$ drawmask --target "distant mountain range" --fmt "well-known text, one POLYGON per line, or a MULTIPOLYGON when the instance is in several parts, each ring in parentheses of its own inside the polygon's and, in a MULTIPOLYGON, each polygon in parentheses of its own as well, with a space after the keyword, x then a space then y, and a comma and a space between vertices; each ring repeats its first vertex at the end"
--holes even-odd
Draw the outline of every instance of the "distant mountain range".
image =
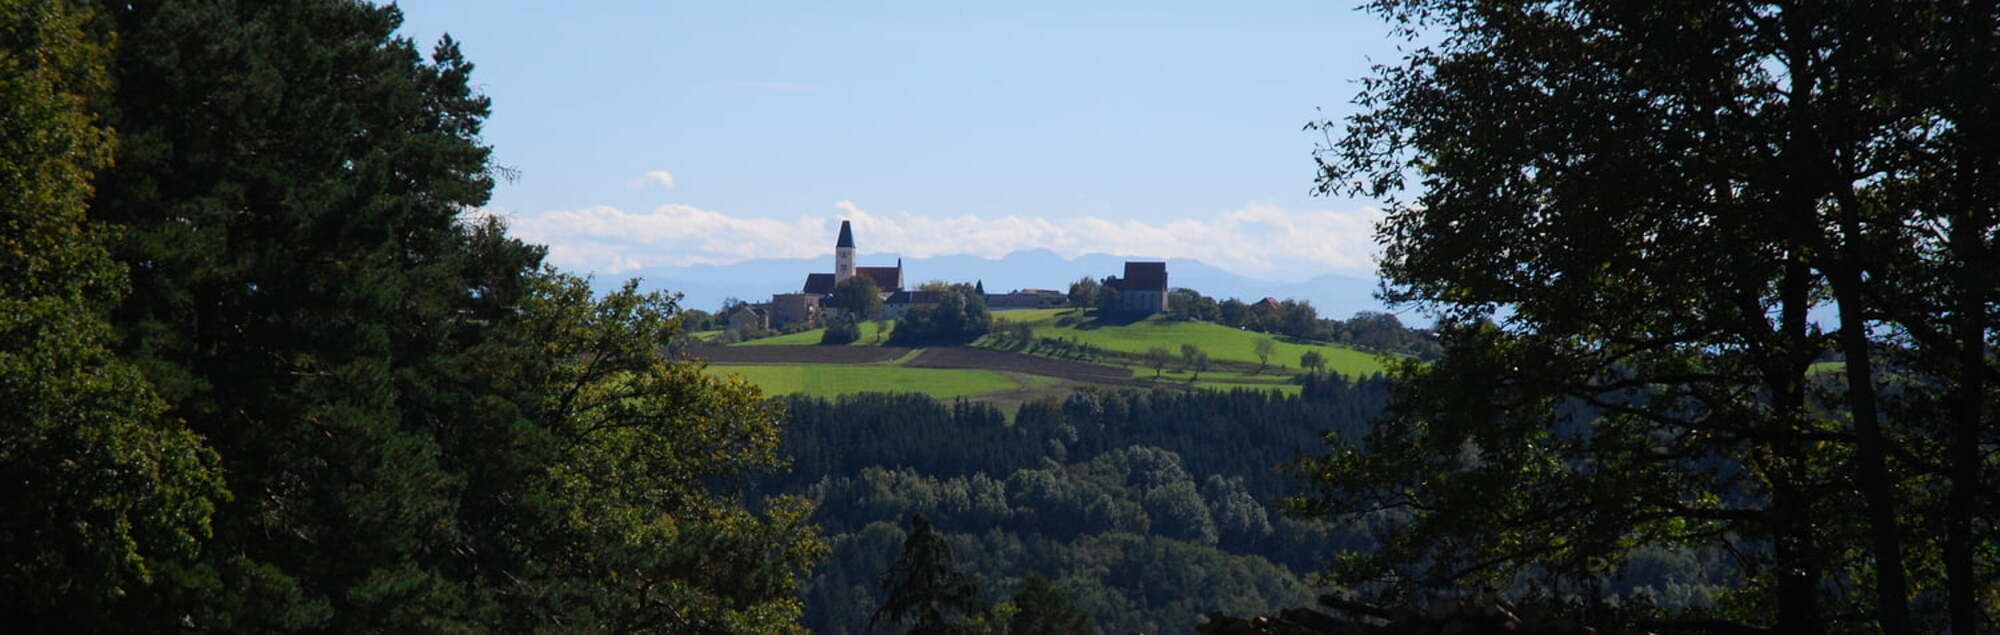
MULTIPOLYGON (((832 272, 832 257, 808 259, 758 259, 731 264, 648 268, 611 275, 598 275, 593 282, 599 290, 610 289, 630 278, 641 278, 641 290, 667 290, 684 294, 683 307, 714 311, 728 297, 754 302, 767 300, 772 293, 798 292, 808 273, 832 272)), ((1066 291, 1069 284, 1087 275, 1096 278, 1121 274, 1126 257, 1098 254, 1067 258, 1045 249, 1014 252, 996 260, 967 255, 904 259, 906 282, 913 286, 925 281, 982 282, 989 293, 1032 288, 1066 291)), ((1360 311, 1386 311, 1385 306, 1373 296, 1377 283, 1374 279, 1325 274, 1302 282, 1269 281, 1240 276, 1191 258, 1166 259, 1170 286, 1190 288, 1219 299, 1234 297, 1250 302, 1266 297, 1309 300, 1323 317, 1345 319, 1360 311)), ((881 266, 896 263, 895 255, 873 254, 857 258, 863 266, 881 266)), ((1430 321, 1407 309, 1398 315, 1407 326, 1427 325, 1430 321)))

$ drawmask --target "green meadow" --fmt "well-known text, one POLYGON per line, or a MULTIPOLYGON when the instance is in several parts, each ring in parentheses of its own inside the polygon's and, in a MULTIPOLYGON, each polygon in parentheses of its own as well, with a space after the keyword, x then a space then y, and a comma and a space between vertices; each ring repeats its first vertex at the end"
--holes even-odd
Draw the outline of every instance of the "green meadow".
MULTIPOLYGON (((821 328, 790 334, 750 340, 734 344, 739 346, 806 345, 818 345, 823 337, 825 329, 821 328)), ((878 345, 886 341, 886 333, 893 331, 895 321, 889 320, 884 328, 879 328, 874 321, 863 323, 860 328, 861 338, 847 345, 854 346, 878 345)))
MULTIPOLYGON (((1297 393, 1300 387, 1289 380, 1300 371, 1299 359, 1306 351, 1318 351, 1326 361, 1328 370, 1352 376, 1364 376, 1384 372, 1383 362, 1374 355, 1340 345, 1286 340, 1280 337, 1203 322, 1165 320, 1161 315, 1130 323, 1099 323, 1075 309, 1019 309, 993 312, 997 331, 1003 322, 1029 325, 1035 336, 1079 341, 1112 352, 1135 355, 1157 346, 1174 354, 1156 380, 1160 388, 1191 387, 1219 390, 1243 388, 1297 393), (1194 344, 1222 364, 1196 376, 1183 367, 1181 344, 1194 344), (1275 342, 1268 368, 1258 372, 1255 345, 1265 338, 1275 342)), ((921 349, 899 360, 867 365, 799 364, 744 364, 711 366, 710 373, 736 373, 772 394, 803 394, 825 396, 863 392, 921 392, 943 399, 1048 390, 1061 380, 1031 375, 980 370, 907 368, 900 365, 920 353, 921 349)), ((741 342, 735 346, 817 345, 824 329, 741 342)), ((1118 356, 1099 362, 1131 367, 1133 379, 1154 382, 1154 371, 1131 357, 1118 356)), ((862 338, 849 346, 879 345, 893 329, 894 321, 881 333, 873 321, 862 324, 862 338)), ((991 335, 972 345, 1021 350, 991 335)))
POLYGON ((1058 327, 1064 317, 1075 318, 1079 315, 1073 310, 1043 309, 995 313, 996 317, 1004 317, 1016 322, 1029 324, 1037 337, 1073 339, 1107 350, 1128 353, 1142 353, 1152 347, 1165 348, 1177 357, 1168 367, 1178 367, 1180 345, 1192 343, 1210 355, 1211 360, 1258 364, 1254 346, 1259 339, 1272 339, 1276 345, 1268 364, 1298 370, 1301 354, 1316 350, 1325 358, 1328 370, 1352 376, 1372 375, 1384 372, 1384 365, 1373 354, 1334 344, 1288 341, 1279 336, 1243 330, 1207 322, 1167 320, 1157 316, 1128 324, 1098 324, 1088 321, 1058 327))
POLYGON ((1007 376, 993 371, 965 369, 923 369, 883 365, 785 364, 713 365, 706 370, 715 375, 739 375, 771 395, 798 394, 826 397, 865 392, 919 392, 941 400, 1010 391, 1022 388, 1022 384, 1007 376))

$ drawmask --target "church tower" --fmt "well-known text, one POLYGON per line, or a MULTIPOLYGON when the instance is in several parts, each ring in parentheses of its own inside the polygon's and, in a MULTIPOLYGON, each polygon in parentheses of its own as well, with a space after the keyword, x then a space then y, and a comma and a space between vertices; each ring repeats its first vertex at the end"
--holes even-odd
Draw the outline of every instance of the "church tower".
POLYGON ((849 221, 843 220, 840 229, 835 251, 835 272, 836 284, 843 282, 855 275, 854 253, 855 249, 852 233, 849 221))

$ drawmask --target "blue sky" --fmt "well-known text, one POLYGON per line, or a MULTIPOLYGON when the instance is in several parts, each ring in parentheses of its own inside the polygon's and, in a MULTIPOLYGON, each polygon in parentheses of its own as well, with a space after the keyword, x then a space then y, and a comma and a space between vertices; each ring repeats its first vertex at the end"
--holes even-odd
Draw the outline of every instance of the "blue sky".
POLYGON ((521 236, 552 245, 551 260, 570 269, 612 274, 631 269, 823 254, 842 218, 855 219, 861 252, 919 257, 970 253, 994 258, 1017 249, 1199 259, 1243 275, 1289 281, 1326 273, 1368 274, 1373 247, 1368 227, 1379 214, 1368 202, 1311 196, 1313 136, 1299 128, 1317 112, 1342 115, 1370 61, 1389 62, 1397 54, 1387 26, 1340 3, 1035 3, 864 3, 486 2, 406 2, 404 34, 426 45, 448 31, 477 66, 473 79, 496 103, 485 133, 499 164, 520 170, 519 180, 499 186, 488 210, 507 217, 521 236))

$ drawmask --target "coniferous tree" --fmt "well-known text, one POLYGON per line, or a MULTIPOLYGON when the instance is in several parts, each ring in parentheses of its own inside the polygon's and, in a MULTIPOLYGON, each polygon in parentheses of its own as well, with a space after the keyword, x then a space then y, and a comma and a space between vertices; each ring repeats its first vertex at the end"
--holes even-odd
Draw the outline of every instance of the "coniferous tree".
POLYGON ((909 623, 912 635, 946 634, 966 632, 965 619, 983 615, 989 607, 979 598, 976 582, 957 568, 950 546, 923 515, 917 513, 910 518, 911 530, 903 545, 901 554, 880 580, 888 597, 870 619, 870 628, 881 623, 909 623))
POLYGON ((544 628, 654 632, 789 630, 798 617, 799 571, 819 550, 797 500, 776 500, 755 514, 728 484, 776 465, 777 424, 753 387, 712 377, 666 352, 680 331, 671 300, 624 291, 595 301, 583 282, 540 269, 543 249, 507 237, 499 223, 468 214, 485 201, 496 170, 478 136, 489 102, 470 88, 471 66, 448 37, 427 58, 397 36, 398 10, 345 0, 280 3, 192 0, 115 4, 108 12, 120 40, 116 90, 105 106, 125 140, 91 207, 94 218, 131 227, 114 252, 132 268, 136 290, 113 311, 122 350, 157 384, 171 409, 218 450, 234 499, 216 509, 213 538, 195 558, 162 565, 159 583, 130 594, 115 616, 136 632, 166 621, 210 630, 371 632, 502 631, 544 628))

